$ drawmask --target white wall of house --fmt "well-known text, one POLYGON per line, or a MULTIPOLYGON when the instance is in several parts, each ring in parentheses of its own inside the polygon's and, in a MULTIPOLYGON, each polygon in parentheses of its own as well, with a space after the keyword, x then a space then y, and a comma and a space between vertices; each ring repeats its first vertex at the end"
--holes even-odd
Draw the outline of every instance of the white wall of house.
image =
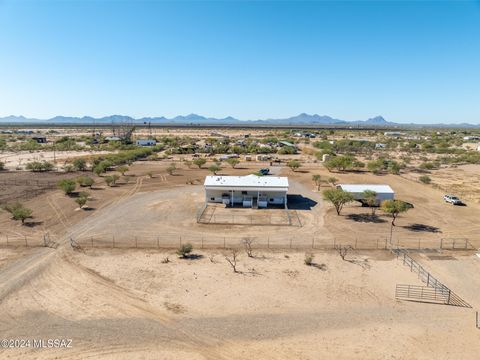
POLYGON ((227 190, 229 189, 222 190, 210 189, 206 188, 206 202, 215 203, 226 203, 231 204, 233 200, 233 204, 243 204, 244 200, 249 198, 258 200, 259 198, 269 204, 274 204, 281 205, 286 203, 286 192, 278 191, 265 191, 233 189, 227 190))

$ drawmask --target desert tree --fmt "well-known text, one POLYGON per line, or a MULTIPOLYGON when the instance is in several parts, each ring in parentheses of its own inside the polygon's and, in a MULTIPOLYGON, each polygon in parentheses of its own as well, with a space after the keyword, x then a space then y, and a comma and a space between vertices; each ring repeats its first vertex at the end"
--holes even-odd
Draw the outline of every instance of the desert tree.
POLYGON ((381 203, 381 210, 386 213, 391 215, 392 217, 391 225, 395 227, 395 221, 399 214, 408 211, 410 208, 409 204, 403 201, 399 200, 386 200, 381 203))
POLYGON ((391 215, 392 219, 390 229, 390 244, 392 241, 393 233, 393 229, 395 225, 395 221, 399 214, 408 211, 410 208, 409 204, 403 201, 399 200, 386 200, 381 203, 381 210, 386 213, 391 215))
POLYGON ((93 178, 92 178, 88 176, 79 176, 76 180, 78 184, 82 187, 88 187, 92 188, 94 182, 93 178))
POLYGON ((253 252, 253 248, 252 246, 254 242, 254 239, 252 238, 247 237, 242 240, 245 250, 246 253, 248 257, 252 258, 254 257, 253 252))
POLYGON ((70 195, 75 191, 76 187, 76 183, 74 180, 70 179, 62 179, 64 180, 60 180, 57 184, 58 188, 62 190, 66 195, 70 195))
POLYGON ((377 198, 377 194, 375 191, 371 190, 365 190, 363 193, 363 199, 366 204, 370 207, 372 217, 375 216, 375 211, 378 203, 377 198))
POLYGON ((236 158, 229 158, 225 160, 227 164, 228 163, 232 168, 235 168, 240 162, 240 160, 236 158))
POLYGON ((217 172, 221 170, 221 167, 216 164, 214 164, 212 165, 207 169, 215 175, 217 174, 217 172))
POLYGON ((197 158, 193 160, 193 164, 197 166, 200 170, 206 163, 207 162, 206 159, 202 158, 197 158))
POLYGON ((173 175, 177 168, 175 163, 171 163, 167 168, 166 170, 169 175, 173 175))
POLYGON ((345 259, 349 251, 353 249, 353 247, 349 245, 340 245, 342 244, 334 246, 336 251, 337 251, 341 258, 341 259, 345 261, 345 259))
POLYGON ((125 176, 125 173, 129 170, 128 166, 124 165, 123 165, 116 167, 116 171, 120 173, 123 176, 125 176))
POLYGON ((301 162, 298 160, 289 160, 286 165, 293 171, 295 172, 297 170, 302 166, 301 162))
POLYGON ((337 213, 339 216, 344 205, 350 202, 354 201, 354 197, 351 194, 340 189, 328 189, 323 191, 323 198, 333 204, 337 213))
POLYGON ((185 159, 183 161, 185 165, 186 165, 188 169, 191 169, 192 165, 192 161, 185 159))
POLYGON ((84 159, 78 158, 73 161, 73 165, 76 170, 78 171, 82 171, 86 170, 87 166, 86 161, 84 159))
POLYGON ((234 273, 237 273, 238 271, 236 267, 237 266, 238 250, 236 249, 231 249, 230 253, 230 257, 229 255, 225 255, 225 258, 232 268, 234 273))
POLYGON ((108 186, 115 186, 117 181, 118 181, 120 177, 116 174, 114 174, 112 175, 106 176, 104 179, 108 186))
POLYGON ((335 186, 338 181, 339 180, 335 177, 329 177, 327 180, 327 182, 333 186, 335 186))
POLYGON ((27 208, 20 203, 18 202, 17 202, 12 204, 8 204, 3 207, 3 209, 11 214, 13 220, 19 220, 24 224, 26 219, 31 218, 32 218, 33 211, 31 209, 27 208))
POLYGON ((86 192, 81 192, 77 198, 76 197, 75 201, 79 206, 80 209, 83 209, 86 204, 88 200, 89 194, 86 192))
POLYGON ((321 180, 321 176, 317 174, 312 176, 312 180, 317 187, 317 191, 321 190, 320 189, 321 183, 322 182, 321 180))

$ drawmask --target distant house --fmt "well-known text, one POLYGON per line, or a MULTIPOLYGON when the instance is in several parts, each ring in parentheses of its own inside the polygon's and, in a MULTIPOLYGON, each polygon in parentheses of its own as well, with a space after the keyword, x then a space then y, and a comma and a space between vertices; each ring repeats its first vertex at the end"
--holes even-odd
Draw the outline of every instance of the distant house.
POLYGON ((379 205, 382 201, 389 200, 393 200, 395 196, 394 190, 388 185, 364 184, 338 184, 336 189, 341 189, 346 192, 352 194, 355 200, 362 201, 364 197, 364 191, 368 190, 376 192, 376 200, 379 205))
POLYGON ((156 140, 152 139, 140 139, 136 140, 136 145, 139 146, 155 146, 156 144, 156 140))
POLYGON ((463 137, 463 140, 470 141, 476 141, 480 140, 480 137, 478 136, 467 136, 463 137))
POLYGON ((105 140, 106 142, 117 141, 121 141, 121 138, 116 136, 107 136, 106 138, 105 136, 105 140))
POLYGON ((384 136, 393 137, 401 137, 405 135, 403 132, 389 131, 385 132, 384 131, 384 136))
POLYGON ((44 136, 32 136, 34 137, 30 138, 38 143, 47 143, 47 138, 44 136))
POLYGON ((280 141, 279 140, 278 145, 281 147, 285 146, 290 147, 296 148, 296 145, 287 141, 280 141))

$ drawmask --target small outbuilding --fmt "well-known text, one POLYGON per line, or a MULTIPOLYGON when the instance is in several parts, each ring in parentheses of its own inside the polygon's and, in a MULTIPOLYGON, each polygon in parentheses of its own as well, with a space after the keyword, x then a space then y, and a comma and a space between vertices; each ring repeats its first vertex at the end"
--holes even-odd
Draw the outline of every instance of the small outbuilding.
POLYGON ((136 140, 136 145, 139 146, 155 146, 156 144, 156 140, 152 139, 140 139, 136 140))
POLYGON ((379 205, 382 201, 389 200, 393 200, 395 196, 394 190, 388 185, 366 184, 338 184, 337 188, 349 193, 352 194, 355 200, 362 202, 364 196, 364 192, 367 190, 374 191, 376 194, 376 198, 379 205))
POLYGON ((289 185, 287 177, 257 176, 252 174, 247 176, 207 176, 204 183, 205 191, 205 199, 206 203, 222 203, 227 206, 233 206, 239 204, 244 207, 265 208, 270 204, 283 205, 287 205, 287 194, 289 185))

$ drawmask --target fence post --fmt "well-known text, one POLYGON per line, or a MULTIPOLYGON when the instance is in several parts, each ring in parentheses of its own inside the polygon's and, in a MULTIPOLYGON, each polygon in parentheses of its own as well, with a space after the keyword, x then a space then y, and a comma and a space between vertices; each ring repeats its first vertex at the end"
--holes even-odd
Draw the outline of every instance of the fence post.
POLYGON ((115 237, 116 236, 112 235, 112 243, 114 249, 115 247, 115 237))
POLYGON ((269 250, 269 235, 267 238, 267 247, 269 250))
POLYGON ((91 246, 93 249, 94 245, 93 243, 94 243, 93 239, 93 235, 91 238, 91 246))
POLYGON ((440 249, 444 248, 443 247, 443 238, 441 238, 440 241, 440 249))
POLYGON ((157 235, 157 248, 159 248, 159 238, 157 235))
POLYGON ((357 240, 359 239, 355 238, 355 249, 357 249, 357 240))
POLYGON ((453 239, 453 245, 452 250, 456 249, 455 248, 455 239, 453 239))

